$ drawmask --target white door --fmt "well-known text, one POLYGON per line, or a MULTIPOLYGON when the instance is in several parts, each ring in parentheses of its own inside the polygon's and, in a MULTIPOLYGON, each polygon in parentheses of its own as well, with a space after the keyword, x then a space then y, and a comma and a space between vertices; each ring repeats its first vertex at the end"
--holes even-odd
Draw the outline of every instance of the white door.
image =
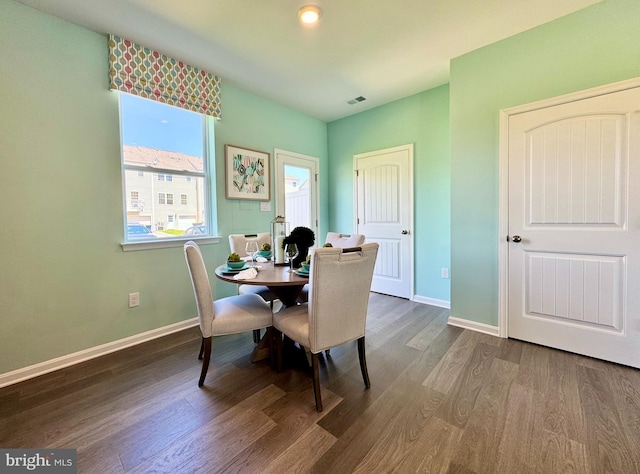
POLYGON ((275 149, 275 165, 276 215, 285 216, 286 221, 290 223, 290 231, 299 226, 307 227, 313 230, 316 236, 316 244, 318 240, 319 223, 318 216, 318 196, 319 162, 318 158, 282 150, 275 149))
POLYGON ((544 108, 510 116, 508 124, 509 209, 508 278, 508 336, 635 367, 640 367, 640 114, 640 87, 544 108))
POLYGON ((362 154, 354 155, 354 165, 356 173, 356 233, 364 234, 367 242, 376 242, 380 244, 372 285, 372 291, 411 299, 413 294, 413 202, 412 170, 413 166, 413 144, 362 154))

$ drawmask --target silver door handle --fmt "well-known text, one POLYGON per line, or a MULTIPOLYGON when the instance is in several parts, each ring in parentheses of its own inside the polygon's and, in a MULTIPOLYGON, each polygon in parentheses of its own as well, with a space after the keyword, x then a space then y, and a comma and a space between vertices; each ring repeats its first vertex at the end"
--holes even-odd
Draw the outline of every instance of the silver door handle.
POLYGON ((521 236, 517 235, 514 235, 511 239, 514 243, 518 243, 522 241, 521 236))
POLYGON ((402 230, 402 235, 406 235, 410 233, 409 232, 408 230, 402 230))

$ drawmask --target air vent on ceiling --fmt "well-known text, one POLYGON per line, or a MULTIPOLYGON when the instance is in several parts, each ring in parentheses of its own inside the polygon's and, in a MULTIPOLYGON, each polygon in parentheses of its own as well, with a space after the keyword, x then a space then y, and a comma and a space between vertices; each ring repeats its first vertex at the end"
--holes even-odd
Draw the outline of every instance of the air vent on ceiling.
POLYGON ((362 96, 358 96, 360 97, 357 97, 348 101, 347 103, 351 105, 353 105, 363 101, 367 99, 366 98, 362 96))

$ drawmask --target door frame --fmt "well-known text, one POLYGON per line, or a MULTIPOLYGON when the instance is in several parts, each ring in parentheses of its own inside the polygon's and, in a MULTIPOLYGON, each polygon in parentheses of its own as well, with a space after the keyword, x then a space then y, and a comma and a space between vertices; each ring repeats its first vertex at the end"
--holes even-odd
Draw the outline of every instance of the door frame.
POLYGON ((514 115, 600 96, 640 87, 640 77, 595 87, 506 109, 500 110, 499 139, 499 296, 498 337, 508 338, 508 308, 509 298, 508 271, 509 267, 508 252, 509 244, 507 240, 509 229, 508 215, 509 207, 509 184, 508 180, 509 140, 509 118, 514 115))
MULTIPOLYGON (((290 156, 294 158, 314 162, 316 171, 316 175, 310 178, 314 180, 315 194, 315 208, 314 210, 316 223, 313 229, 316 236, 317 241, 320 228, 320 161, 318 157, 303 154, 289 151, 282 149, 274 148, 274 173, 275 215, 284 215, 284 189, 280 189, 281 184, 278 179, 281 171, 281 165, 279 157, 280 154, 290 156)), ((314 199, 314 193, 310 193, 310 198, 314 199)))
POLYGON ((409 245, 410 274, 409 279, 409 301, 415 301, 415 260, 414 207, 414 143, 360 153, 353 154, 353 228, 359 233, 358 216, 358 184, 357 167, 358 159, 367 157, 369 155, 376 155, 382 152, 394 152, 403 150, 407 150, 408 154, 408 158, 409 206, 409 222, 408 226, 410 234, 409 245))

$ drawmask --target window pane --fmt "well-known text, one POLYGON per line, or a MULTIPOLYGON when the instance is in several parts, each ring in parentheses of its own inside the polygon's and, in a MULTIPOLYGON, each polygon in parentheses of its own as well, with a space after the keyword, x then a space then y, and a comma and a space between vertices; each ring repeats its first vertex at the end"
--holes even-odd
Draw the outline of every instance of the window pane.
POLYGON ((311 204, 309 191, 310 169, 306 168, 289 165, 285 165, 284 169, 285 187, 285 215, 292 229, 298 226, 312 227, 310 210, 311 204))
MULTIPOLYGON (((175 176, 172 182, 158 182, 156 173, 145 173, 144 182, 139 180, 135 171, 125 169, 126 195, 133 196, 133 191, 128 188, 134 180, 128 178, 135 177, 135 185, 138 199, 130 198, 127 203, 127 222, 129 226, 138 224, 147 227, 150 231, 146 237, 153 238, 167 238, 179 236, 182 232, 191 227, 199 226, 198 235, 207 234, 204 204, 205 198, 204 187, 204 178, 199 177, 188 180, 183 176, 175 176), (174 193, 161 192, 157 189, 161 186, 169 188, 181 195, 180 203, 174 200, 174 193)), ((190 233, 186 235, 194 235, 190 233)))
POLYGON ((187 230, 186 235, 208 235, 211 229, 207 222, 210 212, 207 196, 209 177, 205 164, 206 148, 204 128, 206 119, 202 115, 174 107, 122 93, 120 97, 123 145, 124 195, 128 197, 126 204, 127 241, 177 237, 187 230))

